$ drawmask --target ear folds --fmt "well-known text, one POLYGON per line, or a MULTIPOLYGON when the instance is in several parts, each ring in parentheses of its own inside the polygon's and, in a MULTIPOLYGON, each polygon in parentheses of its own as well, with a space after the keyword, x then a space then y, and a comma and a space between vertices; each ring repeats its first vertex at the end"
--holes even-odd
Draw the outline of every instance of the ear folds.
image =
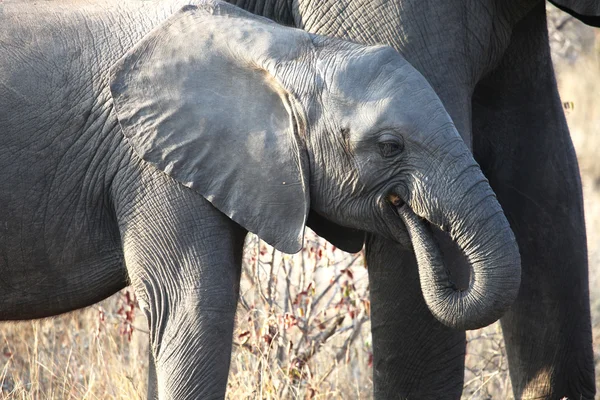
POLYGON ((312 45, 309 36, 302 31, 282 27, 226 4, 214 3, 201 8, 187 6, 152 32, 126 54, 111 70, 111 91, 120 124, 129 143, 140 157, 185 185, 199 192, 224 214, 281 251, 292 253, 301 250, 305 223, 309 209, 307 162, 295 121, 296 107, 289 101, 290 95, 277 79, 275 69, 286 62, 292 62, 312 45))

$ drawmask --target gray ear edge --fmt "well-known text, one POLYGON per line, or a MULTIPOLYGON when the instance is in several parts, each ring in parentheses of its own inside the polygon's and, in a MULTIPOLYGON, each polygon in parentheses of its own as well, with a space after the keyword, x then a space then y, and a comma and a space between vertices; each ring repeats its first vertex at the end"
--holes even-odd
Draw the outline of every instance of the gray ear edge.
POLYGON ((311 210, 307 220, 307 226, 311 228, 317 235, 323 238, 336 247, 348 253, 357 253, 361 251, 363 247, 365 238, 365 233, 359 230, 343 227, 330 221, 311 210))

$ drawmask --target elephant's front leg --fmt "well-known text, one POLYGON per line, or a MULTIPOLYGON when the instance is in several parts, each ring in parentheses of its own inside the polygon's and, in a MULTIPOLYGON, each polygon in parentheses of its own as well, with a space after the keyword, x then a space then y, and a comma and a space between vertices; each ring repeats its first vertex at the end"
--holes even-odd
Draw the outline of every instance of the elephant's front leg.
POLYGON ((581 184, 577 164, 557 91, 549 52, 544 4, 540 5, 514 29, 511 43, 500 66, 477 87, 474 96, 474 151, 499 199, 511 224, 519 245, 522 261, 522 278, 519 296, 512 308, 501 320, 504 333, 513 388, 516 399, 593 399, 595 392, 586 246, 581 184))
POLYGON ((221 399, 225 396, 239 283, 242 249, 245 232, 192 190, 183 187, 157 170, 153 173, 155 180, 145 182, 141 193, 136 193, 134 203, 118 216, 121 226, 126 265, 141 306, 148 318, 151 350, 155 361, 159 399, 221 399))
POLYGON ((375 399, 460 399, 463 386, 465 352, 466 348, 465 333, 448 328, 436 320, 426 306, 420 287, 417 262, 411 249, 405 249, 395 243, 373 235, 368 235, 366 243, 366 251, 371 293, 371 307, 373 351, 374 356, 373 371, 375 399))

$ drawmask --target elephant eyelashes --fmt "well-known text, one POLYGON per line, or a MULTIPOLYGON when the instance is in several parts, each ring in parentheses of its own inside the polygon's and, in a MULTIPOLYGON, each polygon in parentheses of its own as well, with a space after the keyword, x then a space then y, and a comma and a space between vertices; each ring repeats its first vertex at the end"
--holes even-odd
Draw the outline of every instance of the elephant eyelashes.
POLYGON ((379 143, 379 147, 381 155, 386 158, 393 157, 399 155, 404 149, 404 145, 398 141, 387 141, 379 143))

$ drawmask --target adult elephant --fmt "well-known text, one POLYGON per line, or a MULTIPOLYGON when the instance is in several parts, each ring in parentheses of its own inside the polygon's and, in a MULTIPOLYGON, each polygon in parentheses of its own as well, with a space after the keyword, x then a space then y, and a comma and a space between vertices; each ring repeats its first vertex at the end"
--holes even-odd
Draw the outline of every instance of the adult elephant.
MULTIPOLYGON (((519 243, 523 270, 520 294, 512 309, 501 319, 515 398, 593 399, 595 391, 589 300, 587 254, 581 184, 577 162, 558 95, 549 49, 544 2, 539 0, 334 0, 254 1, 234 0, 236 4, 315 33, 332 35, 365 43, 383 43, 395 47, 426 77, 440 96, 464 139, 487 176, 507 215, 519 243)), ((465 334, 445 327, 429 314, 421 296, 413 252, 371 234, 365 240, 371 287, 375 398, 459 398, 463 386, 465 334)), ((600 27, 600 2, 593 0, 557 0, 555 4, 588 24, 600 27)), ((450 243, 445 234, 437 233, 456 283, 463 285, 469 280, 463 257, 450 243)), ((315 225, 317 231, 342 248, 355 251, 361 238, 317 221, 315 225)))

